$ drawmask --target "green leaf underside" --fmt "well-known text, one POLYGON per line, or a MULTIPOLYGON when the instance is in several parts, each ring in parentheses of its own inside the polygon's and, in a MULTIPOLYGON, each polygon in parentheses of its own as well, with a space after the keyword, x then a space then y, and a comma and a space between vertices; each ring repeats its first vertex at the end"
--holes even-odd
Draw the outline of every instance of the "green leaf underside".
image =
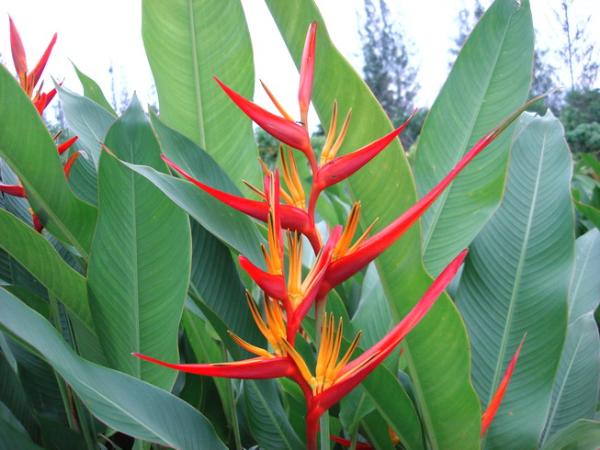
MULTIPOLYGON (((479 449, 480 407, 469 378, 469 349, 464 325, 455 307, 447 296, 443 295, 421 323, 406 338, 406 354, 428 440, 434 449, 479 449)), ((314 3, 308 0, 291 4, 268 0, 267 4, 297 65, 300 60, 307 28, 312 19, 320 22, 317 42, 313 102, 323 124, 329 123, 332 102, 337 99, 341 112, 353 107, 354 117, 340 153, 357 149, 390 131, 391 124, 364 83, 333 46, 326 33, 326 28, 314 3)), ((395 141, 381 154, 349 179, 350 192, 355 199, 362 201, 362 225, 368 224, 379 216, 378 228, 389 223, 416 201, 414 182, 399 142, 395 141)), ((383 286, 391 306, 394 322, 399 321, 419 299, 431 282, 422 265, 419 227, 413 227, 404 237, 381 256, 376 263, 383 286)))
MULTIPOLYGON (((431 190, 473 145, 488 132, 498 125, 526 100, 531 80, 534 37, 531 14, 528 1, 499 0, 494 3, 479 22, 464 45, 445 84, 428 114, 419 138, 414 166, 418 193, 421 197, 431 190)), ((502 197, 506 177, 511 133, 508 129, 463 171, 423 217, 423 244, 425 265, 432 275, 438 275, 460 250, 468 246, 492 215, 502 197)))
POLYGON ((146 51, 156 84, 162 120, 168 125, 178 130, 212 155, 239 187, 243 178, 253 182, 259 180, 259 167, 256 161, 258 156, 251 124, 221 90, 212 77, 216 76, 246 97, 252 98, 254 85, 252 47, 241 4, 238 0, 223 2, 219 0, 177 0, 166 2, 159 0, 144 0, 142 8, 142 32, 146 51))
POLYGON ((45 319, 27 307, 6 291, 0 288, 0 324, 11 333, 41 354, 65 380, 89 409, 92 414, 110 427, 137 438, 175 448, 188 450, 222 449, 226 448, 218 438, 211 424, 201 414, 186 403, 169 393, 122 373, 90 363, 77 356, 45 319), (23 327, 22 323, 27 323, 28 327, 23 327))
POLYGON ((573 263, 574 237, 573 213, 570 195, 571 160, 560 123, 550 113, 543 117, 526 114, 520 120, 514 142, 505 196, 498 210, 472 244, 457 294, 457 302, 467 324, 473 344, 473 381, 485 408, 500 383, 508 363, 524 335, 526 340, 508 390, 487 435, 486 444, 488 448, 536 448, 550 402, 552 387, 564 340, 567 320, 567 295, 573 263))
POLYGON ((2 66, 0 70, 0 115, 2 122, 0 129, 0 156, 6 160, 24 185, 30 202, 42 221, 51 231, 75 246, 83 256, 87 256, 95 224, 96 212, 94 207, 78 199, 70 189, 64 175, 56 147, 33 105, 7 70, 2 66))
MULTIPOLYGON (((105 151, 101 157, 99 171, 99 207, 98 224, 93 244, 88 273, 91 308, 105 354, 113 367, 167 389, 172 387, 176 373, 168 369, 134 358, 130 353, 137 352, 168 361, 178 361, 177 335, 189 280, 191 253, 189 221, 186 215, 169 200, 151 183, 122 165, 105 151)), ((159 146, 138 102, 135 98, 129 108, 108 132, 106 144, 116 156, 128 161, 147 164, 163 171, 167 170, 159 155, 159 146)))

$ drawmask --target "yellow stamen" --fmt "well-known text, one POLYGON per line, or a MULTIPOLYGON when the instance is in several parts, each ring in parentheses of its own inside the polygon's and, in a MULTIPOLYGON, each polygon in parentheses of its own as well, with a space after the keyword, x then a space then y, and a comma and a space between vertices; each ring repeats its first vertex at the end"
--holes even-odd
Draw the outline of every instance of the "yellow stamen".
POLYGON ((332 256, 332 260, 338 259, 355 251, 367 237, 379 219, 377 218, 373 221, 359 237, 353 245, 351 244, 359 224, 361 206, 359 202, 354 203, 351 211, 349 215, 341 237, 335 248, 332 256))
POLYGON ((328 157, 330 149, 333 144, 337 127, 337 101, 334 101, 332 109, 332 114, 328 131, 325 143, 322 150, 320 160, 320 165, 322 165, 329 161, 328 157))
POLYGON ((252 191, 264 200, 266 200, 266 196, 264 192, 257 187, 245 180, 242 180, 243 183, 252 191))
POLYGON ((361 235, 356 241, 348 250, 345 254, 349 254, 355 251, 364 241, 370 233, 377 222, 378 222, 379 218, 375 218, 374 220, 361 235))
POLYGON ((300 236, 295 232, 288 234, 288 242, 289 264, 287 284, 288 292, 288 297, 293 307, 296 307, 299 301, 301 300, 303 292, 302 287, 302 241, 300 236))
POLYGON ((335 158, 335 157, 345 138, 349 125, 352 113, 350 108, 347 114, 342 125, 342 128, 335 142, 331 148, 328 155, 328 162, 335 158))
POLYGON ((275 106, 285 119, 292 121, 293 121, 292 117, 288 114, 272 93, 266 85, 261 79, 260 82, 263 88, 275 106))
POLYGON ((284 181, 286 186, 290 192, 293 202, 287 202, 299 208, 305 208, 305 193, 297 170, 297 166, 294 158, 292 150, 288 148, 286 153, 284 150, 283 146, 280 146, 280 151, 283 174, 284 181))

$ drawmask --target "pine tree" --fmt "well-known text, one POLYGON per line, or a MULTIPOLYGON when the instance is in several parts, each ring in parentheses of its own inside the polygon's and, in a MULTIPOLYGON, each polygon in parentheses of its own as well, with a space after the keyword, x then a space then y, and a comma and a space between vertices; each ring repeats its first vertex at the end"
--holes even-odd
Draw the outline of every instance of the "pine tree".
MULTIPOLYGON (((388 6, 385 0, 380 0, 376 3, 372 0, 365 0, 364 4, 365 20, 363 27, 360 31, 364 61, 363 69, 365 80, 371 90, 395 125, 401 123, 414 110, 414 98, 418 92, 419 86, 416 80, 417 70, 410 62, 410 53, 402 33, 390 19, 390 14, 388 6)), ((402 141, 406 148, 410 147, 416 138, 416 133, 403 133, 402 141)))
POLYGON ((454 40, 454 46, 450 50, 451 55, 453 55, 453 61, 457 57, 464 44, 475 25, 484 14, 485 10, 479 0, 475 0, 472 10, 465 8, 459 11, 457 19, 459 26, 458 34, 454 40))

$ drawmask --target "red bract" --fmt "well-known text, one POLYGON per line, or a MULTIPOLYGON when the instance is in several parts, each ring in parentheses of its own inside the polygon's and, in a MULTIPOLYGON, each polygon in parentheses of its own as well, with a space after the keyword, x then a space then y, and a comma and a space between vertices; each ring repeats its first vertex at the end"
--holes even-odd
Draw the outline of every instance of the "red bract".
MULTIPOLYGON (((351 447, 352 443, 352 441, 333 435, 331 435, 331 440, 345 447, 351 447)), ((367 443, 359 442, 357 442, 355 446, 356 450, 374 450, 374 447, 367 443)))
POLYGON ((481 433, 482 438, 485 435, 495 416, 505 394, 509 384, 521 350, 523 346, 526 336, 524 336, 521 341, 517 349, 508 366, 504 376, 501 382, 493 396, 488 406, 482 416, 481 433))
MULTIPOLYGON (((463 250, 442 272, 411 311, 378 342, 353 360, 352 355, 359 345, 360 331, 342 354, 343 324, 325 313, 324 302, 329 291, 362 269, 399 239, 408 228, 417 221, 464 168, 526 109, 530 103, 526 104, 480 140, 433 189, 402 215, 373 236, 368 237, 374 222, 356 240, 361 206, 359 201, 354 204, 344 227, 334 226, 325 241, 317 230, 315 216, 317 200, 324 189, 349 177, 389 146, 407 126, 408 120, 395 130, 354 152, 337 156, 349 128, 351 111, 348 111, 338 134, 337 129, 338 109, 334 101, 330 127, 318 163, 309 139, 306 121, 313 87, 317 26, 315 22, 309 27, 302 59, 298 100, 302 123, 296 123, 263 83, 266 92, 281 115, 276 116, 244 98, 217 79, 220 86, 241 110, 272 136, 306 155, 312 174, 312 182, 308 202, 292 149, 280 146, 282 182, 280 187, 279 171, 270 169, 263 163, 264 185, 262 189, 245 183, 260 199, 251 200, 213 188, 194 178, 163 154, 163 158, 170 167, 199 188, 221 202, 256 219, 267 223, 267 245, 261 245, 266 267, 260 268, 243 255, 239 255, 240 266, 264 292, 264 320, 253 299, 248 294, 248 304, 258 328, 269 344, 269 350, 260 348, 230 333, 235 343, 256 356, 243 361, 199 364, 175 364, 162 362, 147 356, 135 354, 142 359, 176 369, 201 375, 234 378, 256 378, 289 377, 300 386, 307 404, 306 427, 307 449, 315 449, 320 417, 368 376, 378 365, 382 363, 431 308, 455 275, 467 253, 463 250), (304 319, 314 304, 317 318, 318 351, 316 365, 313 372, 295 346, 304 319), (311 267, 303 271, 302 234, 309 240, 316 256, 311 267), (283 230, 287 230, 286 246, 283 230)), ((495 396, 491 406, 499 402, 495 396)))

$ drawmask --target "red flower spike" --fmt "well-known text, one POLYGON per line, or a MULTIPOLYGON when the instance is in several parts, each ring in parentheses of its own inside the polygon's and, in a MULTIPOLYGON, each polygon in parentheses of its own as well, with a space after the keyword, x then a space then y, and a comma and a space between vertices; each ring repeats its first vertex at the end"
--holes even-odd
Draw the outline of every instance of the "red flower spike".
POLYGON ((69 179, 72 168, 73 165, 81 153, 79 152, 74 152, 68 159, 63 168, 64 173, 66 178, 69 179))
POLYGON ((292 376, 295 372, 295 367, 288 357, 274 357, 270 358, 258 357, 245 360, 226 363, 202 364, 172 364, 138 353, 132 353, 132 355, 146 361, 177 370, 198 375, 228 378, 251 379, 261 379, 285 377, 292 376))
POLYGON ((334 159, 323 166, 318 170, 317 181, 320 191, 347 178, 361 168, 388 146, 406 127, 416 112, 413 113, 401 126, 379 139, 356 151, 334 159))
POLYGON ((306 128, 307 124, 308 111, 312 94, 314 75, 315 54, 316 42, 317 22, 312 22, 309 27, 307 34, 301 63, 299 89, 298 94, 298 98, 300 109, 301 121, 306 128))
POLYGON ((35 230, 39 233, 42 233, 44 227, 39 217, 34 211, 30 209, 30 214, 31 212, 33 226, 35 230))
POLYGON ((27 67, 26 56, 23 44, 17 29, 11 17, 9 15, 10 35, 10 39, 12 56, 17 75, 20 80, 25 78, 27 75, 27 67))
MULTIPOLYGON (((352 443, 352 441, 333 435, 331 435, 330 438, 333 442, 337 443, 345 447, 351 447, 352 443)), ((359 442, 357 442, 355 446, 356 450, 374 450, 374 447, 367 443, 359 442)))
POLYGON ((281 275, 274 275, 259 268, 243 255, 238 255, 240 265, 263 291, 271 297, 284 301, 287 299, 287 291, 284 277, 281 275))
POLYGON ((41 58, 29 75, 31 78, 31 86, 32 90, 35 85, 36 85, 40 78, 46 65, 57 39, 57 35, 55 32, 50 42, 41 58))
POLYGON ((310 139, 306 129, 294 122, 275 115, 246 99, 230 88, 215 77, 215 80, 236 105, 252 120, 267 132, 280 141, 307 154, 311 151, 310 139))
POLYGON ((315 397, 315 401, 323 411, 327 410, 353 389, 383 361, 415 326, 420 322, 452 280, 462 264, 468 250, 463 250, 442 272, 434 281, 419 301, 401 321, 377 343, 348 364, 341 370, 338 376, 339 381, 331 387, 315 397))
POLYGON ((515 121, 524 110, 542 97, 532 98, 507 118, 501 124, 478 141, 435 187, 397 219, 373 236, 367 239, 353 251, 333 262, 327 272, 319 297, 323 298, 329 290, 347 279, 362 269, 382 253, 404 234, 425 212, 431 206, 462 170, 502 132, 515 121))
POLYGON ((22 198, 26 197, 26 194, 24 189, 23 186, 19 185, 12 185, 1 183, 0 184, 0 192, 13 196, 18 197, 22 197, 22 198))
MULTIPOLYGON (((194 178, 168 158, 166 155, 160 155, 166 164, 196 186, 223 203, 231 207, 260 221, 267 222, 268 216, 268 204, 263 201, 259 201, 243 198, 211 187, 194 178)), ((310 227, 310 223, 308 215, 305 210, 289 205, 280 205, 281 224, 283 228, 294 231, 297 231, 307 236, 310 241, 313 248, 320 249, 320 239, 316 231, 310 227)))
POLYGON ((481 438, 485 435, 495 416, 504 396, 508 386, 525 340, 526 334, 522 339, 517 349, 508 366, 504 376, 498 388, 494 394, 488 406, 482 416, 481 433, 481 438))
POLYGON ((78 139, 78 136, 73 136, 73 137, 64 142, 57 147, 58 154, 61 155, 67 151, 78 139))

